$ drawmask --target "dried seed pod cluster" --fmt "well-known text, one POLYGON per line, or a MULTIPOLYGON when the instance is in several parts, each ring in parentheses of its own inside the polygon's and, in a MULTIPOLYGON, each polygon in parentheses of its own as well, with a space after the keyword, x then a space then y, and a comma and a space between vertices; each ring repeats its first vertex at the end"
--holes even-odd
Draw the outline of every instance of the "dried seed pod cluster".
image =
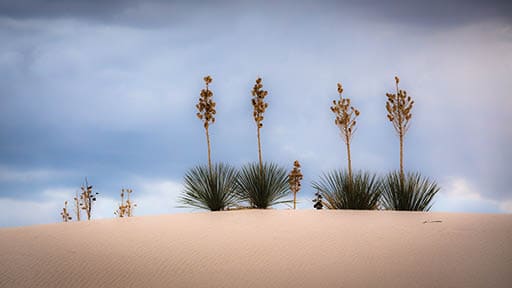
POLYGON ((196 107, 198 111, 196 115, 199 119, 203 121, 205 130, 209 127, 210 123, 214 123, 215 119, 216 109, 215 110, 216 103, 212 100, 213 92, 209 89, 209 85, 212 81, 212 79, 209 75, 203 78, 206 88, 201 90, 200 95, 199 101, 196 107))
POLYGON ((262 122, 264 118, 263 115, 268 105, 269 104, 264 101, 264 98, 268 95, 268 91, 263 90, 262 78, 257 78, 252 90, 252 104, 254 109, 253 114, 253 116, 258 128, 262 128, 263 124, 262 122))
POLYGON ((134 191, 131 189, 122 189, 120 194, 121 198, 121 202, 118 207, 118 210, 114 212, 114 214, 121 218, 126 217, 131 217, 133 214, 133 208, 138 206, 130 201, 130 194, 134 191), (125 192, 126 194, 126 201, 125 198, 125 192))
POLYGON ((68 202, 66 200, 64 203, 64 208, 62 210, 61 214, 63 222, 67 222, 73 219, 72 218, 70 215, 69 215, 67 207, 68 202))
POLYGON ((92 190, 93 186, 92 185, 88 185, 87 180, 86 181, 85 186, 81 186, 82 193, 80 195, 80 208, 86 212, 87 218, 89 221, 91 218, 93 202, 97 201, 96 200, 96 196, 100 193, 94 192, 92 190))
POLYGON ((395 79, 397 94, 390 93, 386 93, 387 98, 386 107, 387 112, 387 116, 389 120, 393 125, 397 133, 401 136, 405 135, 409 127, 409 122, 412 116, 411 110, 413 109, 414 102, 410 96, 408 96, 406 91, 398 89, 399 79, 396 75, 395 79))
POLYGON ((299 182, 303 179, 303 175, 301 172, 300 168, 300 164, 298 160, 294 160, 294 167, 291 171, 289 175, 289 180, 290 190, 294 193, 296 193, 300 191, 301 187, 301 182, 299 182))
POLYGON ((349 98, 343 98, 342 95, 343 89, 341 83, 337 83, 337 90, 339 94, 340 98, 339 100, 333 100, 333 104, 331 107, 331 111, 336 115, 335 123, 339 128, 344 137, 343 139, 346 143, 350 143, 351 137, 355 131, 356 119, 359 116, 360 112, 352 106, 349 98))
POLYGON ((296 194, 300 191, 301 187, 301 182, 299 182, 303 179, 303 175, 301 172, 300 168, 300 164, 298 160, 295 160, 294 163, 294 168, 293 168, 288 176, 289 180, 290 190, 293 192, 294 196, 293 205, 294 203, 294 209, 296 209, 296 194))

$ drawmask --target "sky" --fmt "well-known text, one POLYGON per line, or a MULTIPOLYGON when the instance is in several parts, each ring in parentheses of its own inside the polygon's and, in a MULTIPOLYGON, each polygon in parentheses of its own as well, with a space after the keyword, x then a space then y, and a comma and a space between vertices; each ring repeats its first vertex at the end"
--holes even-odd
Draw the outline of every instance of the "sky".
POLYGON ((217 106, 216 122, 210 128, 213 162, 226 162, 238 167, 258 160, 256 127, 253 121, 250 91, 257 77, 262 77, 269 105, 262 128, 263 159, 291 169, 294 160, 301 161, 304 177, 303 188, 298 195, 300 209, 312 209, 313 189, 310 184, 325 172, 346 167, 346 151, 329 106, 337 97, 336 82, 344 84, 344 94, 361 113, 352 143, 352 164, 354 169, 371 171, 381 176, 399 168, 399 142, 385 111, 386 92, 394 92, 394 75, 400 76, 400 84, 415 100, 410 129, 405 139, 404 163, 406 171, 418 171, 437 182, 442 187, 435 200, 432 211, 495 213, 512 213, 512 127, 512 3, 505 1, 200 1, 0 1, 0 225, 5 227, 59 222, 64 201, 71 201, 86 177, 100 194, 93 212, 94 219, 113 217, 121 188, 133 188, 132 198, 138 205, 134 215, 151 215, 194 212, 199 210, 177 207, 185 171, 208 160, 204 130, 195 110, 205 75, 212 75, 211 87, 217 106))

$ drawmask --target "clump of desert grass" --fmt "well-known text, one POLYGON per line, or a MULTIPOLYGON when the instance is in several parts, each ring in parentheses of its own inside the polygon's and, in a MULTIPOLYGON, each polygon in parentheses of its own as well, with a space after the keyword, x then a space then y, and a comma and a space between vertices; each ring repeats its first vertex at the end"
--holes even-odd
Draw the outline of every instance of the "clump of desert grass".
POLYGON ((138 206, 130 199, 130 196, 133 191, 132 189, 126 189, 122 188, 120 193, 121 201, 117 209, 114 213, 117 217, 121 218, 128 217, 132 217, 133 215, 133 209, 138 206))
POLYGON ((263 167, 254 163, 250 163, 241 168, 238 180, 238 196, 240 200, 248 204, 250 208, 265 209, 278 204, 290 203, 290 200, 285 200, 289 193, 289 182, 286 169, 283 168, 274 163, 263 163, 263 167))
POLYGON ((69 213, 68 211, 67 204, 68 206, 68 201, 65 201, 64 204, 64 206, 62 210, 61 215, 63 222, 67 222, 72 220, 72 218, 69 213))
POLYGON ((427 178, 423 177, 418 173, 408 173, 402 179, 402 175, 398 172, 392 172, 387 175, 383 181, 383 189, 382 202, 385 209, 394 210, 421 211, 429 211, 433 205, 432 201, 435 195, 440 189, 436 183, 427 178))
POLYGON ((398 210, 421 211, 428 211, 431 207, 433 198, 440 189, 434 181, 422 176, 418 173, 409 173, 405 174, 403 160, 404 138, 409 129, 412 116, 412 110, 414 102, 405 90, 398 89, 400 80, 396 75, 395 80, 396 93, 386 93, 387 101, 386 103, 387 117, 392 124, 399 138, 400 150, 400 165, 399 172, 392 172, 382 179, 383 195, 383 206, 387 209, 398 210))
POLYGON ((380 183, 375 175, 368 172, 357 172, 351 178, 346 171, 335 170, 323 175, 318 182, 313 182, 313 188, 318 190, 325 200, 321 202, 329 209, 346 209, 369 210, 378 209, 381 192, 380 187, 380 183))
POLYGON ((290 190, 293 194, 294 195, 293 204, 293 208, 295 211, 296 207, 296 194, 300 191, 301 187, 301 180, 303 179, 303 175, 300 168, 301 168, 300 164, 298 160, 295 160, 293 166, 294 166, 288 176, 289 180, 290 190))
POLYGON ((205 166, 197 166, 186 172, 184 179, 184 190, 178 201, 187 207, 191 207, 215 211, 227 210, 237 206, 238 200, 236 194, 237 181, 238 173, 236 169, 231 166, 226 164, 218 163, 211 167, 205 166))

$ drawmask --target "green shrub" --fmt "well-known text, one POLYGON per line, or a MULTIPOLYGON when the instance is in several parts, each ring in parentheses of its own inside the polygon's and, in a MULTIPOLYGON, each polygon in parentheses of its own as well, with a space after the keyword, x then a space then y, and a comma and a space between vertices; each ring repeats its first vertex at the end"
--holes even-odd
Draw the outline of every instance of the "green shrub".
POLYGON ((368 210, 377 209, 380 196, 380 184, 375 175, 368 172, 355 172, 351 182, 348 172, 341 170, 335 170, 323 175, 318 182, 313 182, 313 187, 319 191, 324 200, 323 202, 328 209, 349 209, 368 210))
POLYGON ((237 201, 236 194, 236 182, 238 173, 236 169, 229 165, 220 163, 212 166, 212 170, 206 165, 194 167, 185 174, 184 184, 185 188, 179 200, 183 204, 187 207, 193 207, 215 211, 225 210, 236 205, 237 201))
POLYGON ((279 166, 273 163, 265 163, 260 167, 259 163, 252 163, 244 166, 240 171, 238 182, 238 191, 237 193, 240 200, 248 203, 250 207, 255 208, 265 209, 277 204, 287 203, 291 203, 291 200, 281 200, 289 194, 289 186, 287 173, 286 169, 279 166))
POLYGON ((407 173, 402 182, 400 178, 401 173, 398 171, 389 173, 386 177, 382 179, 382 202, 385 209, 394 210, 421 211, 429 211, 433 203, 432 202, 433 198, 440 189, 436 183, 420 175, 420 173, 407 173))

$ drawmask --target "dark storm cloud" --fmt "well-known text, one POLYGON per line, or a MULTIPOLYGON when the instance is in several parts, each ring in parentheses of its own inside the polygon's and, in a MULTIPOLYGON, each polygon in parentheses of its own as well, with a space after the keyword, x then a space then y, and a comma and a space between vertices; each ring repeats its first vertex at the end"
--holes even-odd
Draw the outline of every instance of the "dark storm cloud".
POLYGON ((425 1, 411 1, 403 0, 381 1, 377 0, 367 1, 262 1, 148 1, 131 0, 125 1, 120 0, 98 1, 34 0, 13 0, 0 2, 0 16, 23 19, 38 18, 73 18, 85 20, 95 20, 130 25, 161 25, 172 22, 181 21, 191 18, 198 20, 208 21, 213 17, 234 17, 240 13, 252 11, 264 11, 271 14, 276 11, 286 18, 286 14, 294 15, 297 11, 304 12, 305 6, 309 14, 320 13, 337 10, 341 17, 360 17, 369 20, 381 19, 394 22, 406 22, 415 25, 424 25, 436 27, 444 25, 455 25, 481 21, 501 19, 508 22, 512 21, 512 2, 499 0, 483 1, 474 0, 446 1, 441 0, 425 1), (207 13, 199 17, 193 13, 202 11, 207 13), (218 13, 219 9, 224 12, 218 13))

